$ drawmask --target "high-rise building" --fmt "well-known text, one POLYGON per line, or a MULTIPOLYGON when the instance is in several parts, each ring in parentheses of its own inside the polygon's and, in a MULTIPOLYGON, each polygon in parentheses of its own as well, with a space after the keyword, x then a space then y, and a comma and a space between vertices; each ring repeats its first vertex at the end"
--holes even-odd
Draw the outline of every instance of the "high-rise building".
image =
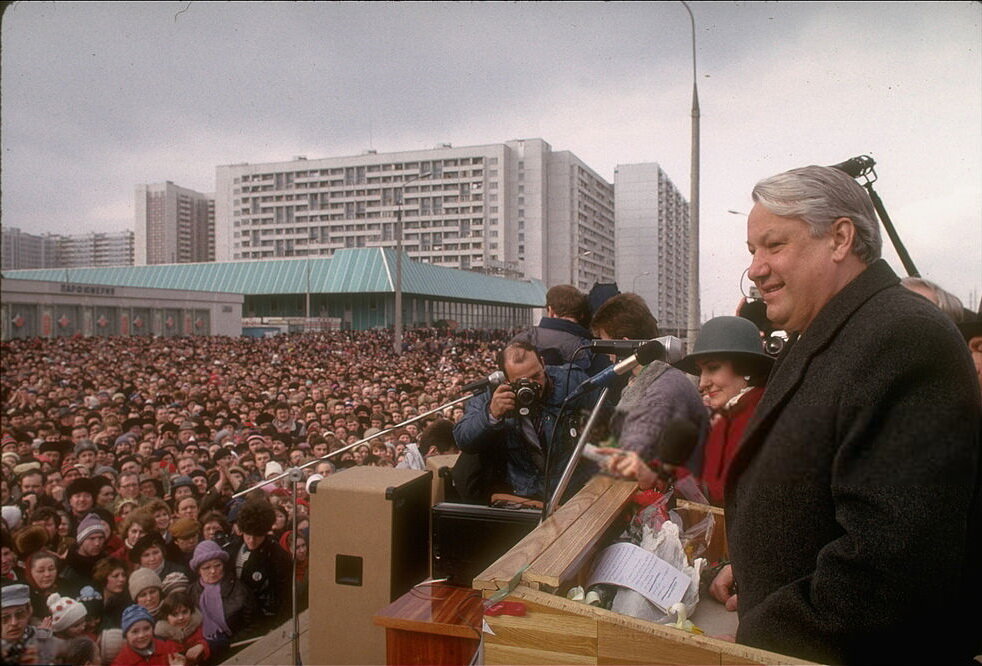
POLYGON ((93 232, 82 234, 56 237, 57 253, 57 267, 62 268, 84 267, 129 266, 134 264, 134 232, 129 230, 118 232, 93 232))
POLYGON ((2 266, 4 270, 36 268, 63 268, 117 266, 134 265, 134 235, 132 231, 112 232, 95 232, 73 235, 46 234, 38 235, 23 233, 17 228, 4 227, 3 231, 2 266))
POLYGON ((357 156, 314 159, 300 157, 277 163, 224 165, 217 168, 215 202, 215 257, 219 260, 314 256, 331 256, 340 247, 397 247, 397 219, 403 220, 403 250, 415 259, 442 266, 506 275, 538 278, 550 285, 569 282, 588 290, 595 281, 608 282, 614 279, 613 187, 569 151, 556 152, 541 138, 456 148, 442 143, 433 149, 381 154, 371 150, 357 156))
POLYGON ((689 205, 674 184, 657 163, 617 165, 615 172, 616 262, 616 279, 621 291, 633 291, 644 298, 658 321, 663 334, 685 337, 687 326, 687 308, 689 288, 688 271, 689 205))
POLYGON ((56 237, 50 234, 38 235, 22 232, 20 228, 3 225, 2 230, 2 244, 0 244, 0 269, 6 270, 42 268, 52 268, 57 266, 56 246, 56 237))
POLYGON ((135 191, 135 265, 206 262, 215 260, 214 196, 178 186, 169 180, 164 183, 137 185, 135 191))

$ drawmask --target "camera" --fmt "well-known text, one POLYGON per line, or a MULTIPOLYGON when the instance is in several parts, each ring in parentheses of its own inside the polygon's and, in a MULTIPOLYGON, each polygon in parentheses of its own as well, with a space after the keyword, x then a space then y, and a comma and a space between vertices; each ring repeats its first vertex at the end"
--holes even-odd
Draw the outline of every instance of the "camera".
POLYGON ((543 387, 539 383, 527 378, 524 378, 510 383, 510 387, 515 394, 516 410, 519 415, 526 416, 530 413, 532 407, 536 402, 543 387))

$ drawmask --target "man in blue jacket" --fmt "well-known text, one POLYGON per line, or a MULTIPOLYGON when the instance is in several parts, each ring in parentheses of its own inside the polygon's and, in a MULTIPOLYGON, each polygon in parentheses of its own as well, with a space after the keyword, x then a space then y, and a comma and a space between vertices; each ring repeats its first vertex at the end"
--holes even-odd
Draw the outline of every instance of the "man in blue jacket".
MULTIPOLYGON (((463 489, 455 473, 455 486, 473 501, 485 500, 495 491, 539 501, 546 500, 546 476, 550 493, 555 489, 578 438, 579 407, 584 406, 580 399, 573 400, 563 411, 561 424, 555 425, 564 399, 588 377, 583 370, 575 366, 546 366, 533 345, 524 341, 512 341, 499 355, 499 366, 509 381, 474 398, 468 404, 464 416, 454 429, 454 438, 464 454, 477 454, 480 458, 481 489, 463 489), (512 385, 521 380, 531 380, 536 396, 527 413, 523 414, 512 385)), ((576 492, 596 470, 590 463, 582 460, 567 490, 567 497, 576 492)), ((595 399, 596 395, 588 394, 587 399, 595 399)))

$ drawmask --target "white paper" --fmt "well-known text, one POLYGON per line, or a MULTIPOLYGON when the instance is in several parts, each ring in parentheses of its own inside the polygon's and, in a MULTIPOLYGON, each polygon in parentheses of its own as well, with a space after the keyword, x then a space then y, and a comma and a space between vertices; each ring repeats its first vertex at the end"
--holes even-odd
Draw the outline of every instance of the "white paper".
POLYGON ((598 555, 588 585, 603 584, 611 584, 629 588, 639 593, 665 613, 676 603, 680 602, 691 581, 688 576, 657 556, 633 544, 624 542, 615 544, 607 548, 598 555))

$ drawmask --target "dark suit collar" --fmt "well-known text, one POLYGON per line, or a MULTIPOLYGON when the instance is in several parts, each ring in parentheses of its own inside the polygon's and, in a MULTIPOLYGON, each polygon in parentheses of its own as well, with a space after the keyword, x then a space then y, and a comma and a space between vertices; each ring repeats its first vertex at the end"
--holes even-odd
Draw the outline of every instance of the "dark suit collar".
POLYGON ((741 445, 728 473, 728 483, 733 483, 741 470, 745 468, 763 442, 762 432, 766 432, 784 404, 802 382, 811 359, 831 343, 838 332, 858 309, 879 291, 899 283, 899 279, 886 262, 880 258, 868 267, 833 297, 818 314, 804 334, 792 336, 787 346, 772 368, 764 394, 747 428, 741 445))

